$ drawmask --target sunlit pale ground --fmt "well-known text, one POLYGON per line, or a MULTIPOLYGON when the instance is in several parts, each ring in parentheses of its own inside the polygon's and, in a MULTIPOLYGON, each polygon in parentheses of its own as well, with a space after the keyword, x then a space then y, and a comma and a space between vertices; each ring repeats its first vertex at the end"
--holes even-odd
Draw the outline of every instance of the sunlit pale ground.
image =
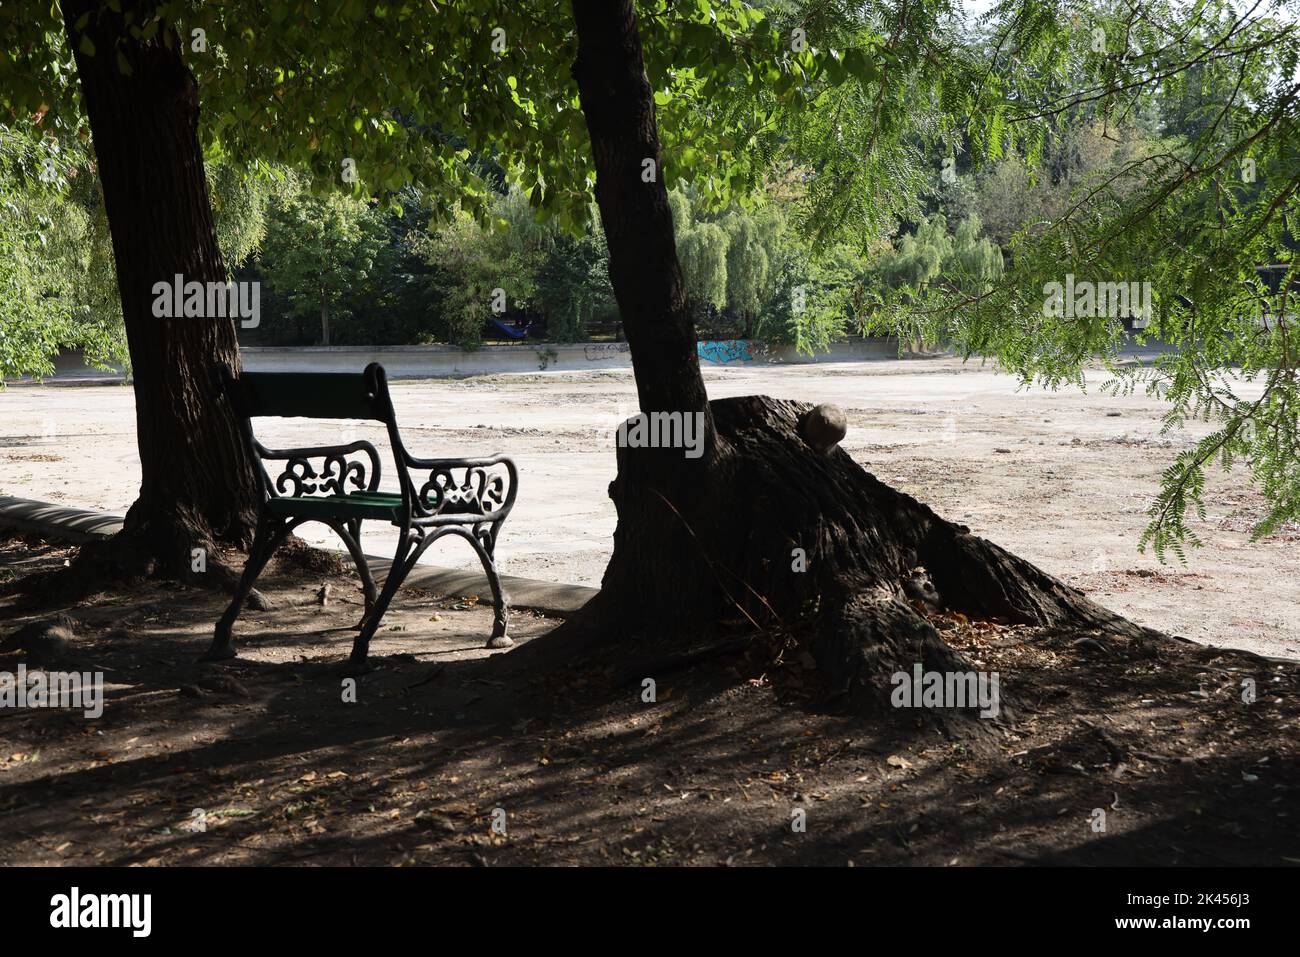
MULTIPOLYGON (((1266 541, 1250 542, 1249 529, 1264 511, 1244 471, 1210 477, 1206 521, 1196 526, 1205 547, 1189 555, 1189 566, 1164 565, 1136 548, 1161 471, 1208 426, 1160 436, 1161 404, 1145 397, 1113 398, 1099 394, 1100 372, 1089 392, 1018 391, 1016 379, 947 359, 708 369, 704 371, 712 397, 758 393, 843 406, 851 426, 844 447, 868 470, 1091 594, 1105 604, 1145 624, 1208 643, 1300 658, 1300 528, 1288 528, 1266 541)), ((506 375, 451 381, 400 381, 392 384, 401 431, 415 456, 511 454, 522 473, 520 495, 498 546, 503 573, 558 581, 599 585, 616 517, 606 489, 614 474, 613 427, 636 408, 630 370, 506 375)), ((0 393, 0 494, 123 513, 139 485, 131 389, 120 386, 22 386, 0 393)), ((258 423, 263 443, 282 447, 367 437, 385 449, 383 430, 361 423, 265 420, 258 423)), ((472 568, 475 558, 455 539, 429 550, 425 562, 472 568)), ((388 554, 396 541, 391 529, 368 525, 364 545, 371 554, 388 554)), ((303 537, 338 546, 328 530, 307 525, 303 537)), ((383 486, 396 488, 390 460, 386 461, 383 486)))

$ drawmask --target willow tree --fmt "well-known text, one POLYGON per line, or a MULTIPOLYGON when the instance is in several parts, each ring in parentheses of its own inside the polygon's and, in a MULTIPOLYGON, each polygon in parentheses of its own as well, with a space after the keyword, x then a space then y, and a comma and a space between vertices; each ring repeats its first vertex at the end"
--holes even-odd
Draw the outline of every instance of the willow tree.
MULTIPOLYGON (((1058 117, 1129 109, 1176 86, 1189 70, 1241 77, 1216 103, 1221 116, 1142 172, 1142 191, 1096 182, 1054 229, 1036 235, 994 292, 975 297, 937 287, 923 322, 883 300, 876 317, 998 356, 1023 375, 1076 379, 1086 356, 1114 349, 1113 321, 1053 322, 1041 312, 1041 279, 1067 265, 1100 281, 1151 271, 1159 305, 1151 327, 1188 344, 1198 358, 1172 370, 1175 401, 1202 401, 1189 374, 1247 349, 1215 327, 1227 315, 1213 293, 1243 278, 1253 257, 1279 254, 1280 217, 1295 204, 1295 26, 1213 4, 1192 4, 1186 28, 1170 4, 1128 9, 1033 1, 1001 5, 984 44, 965 43, 950 0, 762 4, 772 15, 740 0, 428 3, 115 3, 64 2, 65 47, 54 20, 3 14, 7 110, 15 123, 42 107, 45 86, 72 98, 63 50, 72 49, 104 185, 136 375, 144 485, 123 534, 166 563, 177 561, 175 542, 205 535, 240 542, 247 534, 251 490, 229 418, 200 371, 214 357, 237 361, 230 324, 159 325, 141 302, 146 283, 172 274, 222 279, 200 163, 202 148, 309 167, 323 188, 383 193, 410 184, 441 192, 473 215, 485 212, 484 157, 499 163, 542 215, 576 228, 595 193, 642 410, 698 416, 707 437, 698 459, 677 449, 619 448, 614 550, 599 597, 562 631, 632 644, 662 635, 695 636, 738 618, 760 631, 783 626, 811 649, 827 687, 864 708, 881 704, 888 674, 917 660, 941 668, 955 657, 904 597, 903 581, 924 565, 947 606, 973 616, 1034 624, 1132 629, 1078 592, 874 479, 839 448, 835 413, 761 396, 709 401, 701 375, 666 187, 690 180, 698 203, 744 198, 774 169, 798 169, 806 229, 816 237, 872 239, 918 209, 917 197, 940 181, 927 145, 938 140, 991 159, 1018 150, 1034 165, 1058 117), (1266 180, 1246 194, 1224 178, 1247 153, 1266 180), (1168 294, 1191 278, 1191 322, 1168 294), (1211 278, 1196 272, 1198 256, 1217 267, 1211 278)), ((1295 508, 1293 468, 1258 443, 1292 395, 1291 371, 1269 370, 1270 401, 1245 409, 1213 392, 1234 423, 1219 448, 1257 463, 1284 510, 1295 508)), ((1266 343, 1250 338, 1252 370, 1283 355, 1276 322, 1266 343)), ((1168 499, 1174 513, 1188 500, 1186 483, 1168 499)))

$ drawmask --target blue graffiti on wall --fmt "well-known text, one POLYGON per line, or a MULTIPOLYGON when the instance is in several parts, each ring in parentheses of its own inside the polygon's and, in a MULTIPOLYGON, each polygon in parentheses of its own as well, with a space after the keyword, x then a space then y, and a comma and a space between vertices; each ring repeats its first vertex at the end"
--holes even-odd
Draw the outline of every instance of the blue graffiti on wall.
POLYGON ((698 341, 697 346, 698 357, 714 363, 729 363, 735 361, 753 361, 754 357, 749 340, 698 341))

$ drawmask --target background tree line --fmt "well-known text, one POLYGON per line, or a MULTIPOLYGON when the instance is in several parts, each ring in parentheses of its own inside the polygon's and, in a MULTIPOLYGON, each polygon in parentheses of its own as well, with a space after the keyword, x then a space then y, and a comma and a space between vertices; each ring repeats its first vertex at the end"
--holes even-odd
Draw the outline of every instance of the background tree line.
MULTIPOLYGON (((94 276, 109 257, 98 226, 101 193, 113 211, 113 247, 141 417, 138 437, 147 491, 129 517, 132 528, 214 530, 223 541, 247 539, 252 495, 202 478, 211 465, 240 459, 236 430, 219 401, 171 402, 176 381, 199 381, 216 357, 238 365, 235 330, 224 323, 156 323, 147 293, 159 276, 184 271, 209 282, 257 274, 310 341, 346 341, 353 316, 371 339, 382 310, 403 340, 402 315, 434 325, 426 336, 474 344, 495 288, 505 288, 517 318, 544 317, 558 339, 598 317, 608 302, 598 276, 606 244, 644 408, 709 412, 693 346, 700 328, 754 330, 813 350, 846 331, 898 336, 990 358, 1029 384, 1082 384, 1086 366, 1103 363, 1122 389, 1143 389, 1168 403, 1168 428, 1197 416, 1220 426, 1171 465, 1152 509, 1149 539, 1158 550, 1193 540, 1182 517, 1199 507, 1206 465, 1246 462, 1274 507, 1256 529, 1262 534, 1300 515, 1300 399, 1288 295, 1300 281, 1293 229, 1300 194, 1297 0, 1268 0, 1243 12, 1229 1, 1130 3, 1038 0, 1002 5, 974 22, 951 0, 826 3, 791 0, 619 3, 614 15, 594 2, 547 0, 545 14, 494 1, 476 10, 409 3, 278 6, 65 0, 47 8, 0 7, 0 121, 25 144, 2 144, 5 370, 48 366, 48 351, 69 344, 123 348, 115 318, 96 309, 94 276), (1146 332, 1173 346, 1148 366, 1118 362, 1124 330, 1111 316, 1044 316, 1044 290, 1068 271, 1088 279, 1149 283, 1155 310, 1146 332), (599 80, 572 85, 584 23, 592 73, 626 78, 639 92, 614 107, 599 80), (644 49, 644 71, 625 77, 594 36, 644 49), (620 171, 652 154, 662 177, 650 189, 620 171), (655 113, 655 135, 619 126, 636 111, 655 113), (193 434, 206 436, 181 467, 172 453, 193 434), (347 46, 367 29, 365 76, 347 46), (196 31, 220 40, 209 49, 179 48, 196 31), (505 230, 511 200, 524 212, 523 229, 505 230), (498 51, 486 47, 489 28, 514 39, 498 51), (325 213, 310 206, 327 192, 344 193, 325 213), (78 155, 98 122, 96 159, 78 155), (340 158, 364 172, 340 184, 340 158), (588 225, 594 196, 607 233, 588 225), (1239 382, 1262 386, 1260 398, 1239 394, 1239 382), (144 142, 152 155, 120 149, 115 144, 144 142), (427 57, 410 57, 413 35, 427 57)), ((179 539, 159 546, 183 557, 179 539)))
MULTIPOLYGON (((484 217, 461 210, 437 217, 427 197, 410 187, 386 204, 348 193, 314 191, 308 177, 290 168, 263 164, 245 170, 216 158, 207 164, 219 239, 235 279, 262 283, 262 325, 240 333, 245 344, 314 345, 480 344, 489 318, 539 325, 548 340, 565 342, 621 333, 608 275, 608 252, 597 216, 579 231, 539 217, 517 187, 491 193, 484 217), (491 309, 496 288, 505 291, 506 313, 491 309)), ((700 336, 788 342, 809 353, 858 332, 882 290, 921 293, 935 283, 980 290, 1001 276, 1017 233, 1058 216, 1078 187, 1159 142, 1159 120, 1107 133, 1094 124, 1062 123, 1060 139, 1037 170, 1015 155, 975 168, 968 159, 935 158, 935 186, 912 220, 900 220, 892 236, 877 240, 845 233, 831 243, 818 243, 801 211, 808 171, 788 165, 769 176, 753 200, 716 209, 688 183, 670 191, 678 250, 700 336)), ((5 377, 50 371, 49 360, 59 348, 82 347, 92 363, 127 362, 107 226, 91 154, 0 132, 0 280, 9 292, 0 303, 0 369, 5 377)))

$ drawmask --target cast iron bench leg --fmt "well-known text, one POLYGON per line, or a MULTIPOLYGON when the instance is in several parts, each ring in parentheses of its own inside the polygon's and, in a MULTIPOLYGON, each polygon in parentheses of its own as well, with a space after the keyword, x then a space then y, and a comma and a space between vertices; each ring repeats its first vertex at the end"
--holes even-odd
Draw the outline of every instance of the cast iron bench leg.
POLYGON ((420 550, 418 542, 412 543, 408 532, 403 532, 400 537, 396 553, 385 580, 383 588, 373 606, 367 613, 362 623, 360 632, 354 642, 346 670, 351 674, 360 674, 370 670, 367 662, 369 645, 387 608, 418 557, 420 550))
POLYGON ((363 627, 367 618, 373 610, 377 599, 377 588, 360 543, 360 535, 361 519, 349 519, 344 523, 328 522, 329 525, 344 542, 362 580, 364 598, 365 602, 363 615, 360 621, 355 627, 359 629, 363 627))
POLYGON ((471 541, 482 563, 492 591, 494 604, 494 620, 492 634, 484 647, 491 649, 499 649, 511 647, 514 641, 507 635, 509 600, 501 585, 499 575, 495 566, 494 556, 495 528, 486 545, 476 537, 471 537, 471 541))
POLYGON ((237 651, 232 639, 233 625, 241 612, 257 578, 275 551, 288 535, 292 526, 290 522, 285 521, 277 525, 264 516, 259 521, 253 545, 232 602, 215 627, 213 640, 207 652, 201 657, 201 661, 217 661, 236 657, 237 651))

